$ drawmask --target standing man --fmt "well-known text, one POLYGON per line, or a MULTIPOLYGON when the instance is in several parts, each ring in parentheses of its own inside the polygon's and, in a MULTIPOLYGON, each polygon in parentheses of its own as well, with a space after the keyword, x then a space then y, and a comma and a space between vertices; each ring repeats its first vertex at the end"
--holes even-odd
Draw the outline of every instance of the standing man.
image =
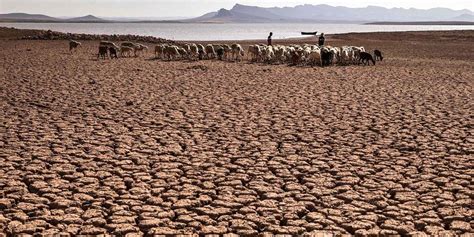
POLYGON ((318 42, 319 46, 323 46, 325 42, 324 32, 323 34, 322 32, 319 38, 319 41, 318 42))
POLYGON ((271 31, 270 33, 267 40, 267 45, 270 46, 272 45, 272 38, 271 38, 273 34, 271 31))

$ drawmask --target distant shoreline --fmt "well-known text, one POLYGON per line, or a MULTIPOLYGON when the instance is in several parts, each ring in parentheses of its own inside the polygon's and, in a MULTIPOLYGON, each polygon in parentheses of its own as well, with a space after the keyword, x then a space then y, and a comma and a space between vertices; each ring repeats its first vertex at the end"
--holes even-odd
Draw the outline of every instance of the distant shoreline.
MULTIPOLYGON (((63 20, 65 21, 57 20, 41 20, 27 19, 23 20, 9 19, 0 19, 0 23, 59 23, 63 24, 66 23, 102 23, 107 24, 114 23, 128 23, 126 24, 135 23, 160 23, 167 24, 165 23, 188 24, 245 24, 245 22, 214 22, 208 21, 198 22, 183 20, 153 20, 131 21, 110 21, 106 20, 102 21, 77 21, 63 20)), ((352 22, 352 24, 368 25, 474 25, 474 22, 470 21, 421 21, 401 22, 381 21, 379 22, 352 22)), ((337 21, 333 22, 326 21, 318 22, 309 21, 306 23, 329 24, 351 24, 347 22, 341 22, 337 21)), ((288 21, 286 22, 257 22, 263 24, 288 23, 305 23, 303 22, 296 22, 288 21)))
POLYGON ((474 25, 474 22, 466 21, 413 21, 411 22, 375 22, 363 23, 366 25, 474 25))
MULTIPOLYGON (((25 37, 35 36, 44 34, 48 30, 32 29, 21 29, 13 27, 0 26, 0 40, 10 39, 19 40, 26 39, 25 37)), ((382 32, 378 31, 370 32, 354 32, 338 33, 326 34, 327 37, 334 37, 333 39, 337 38, 341 36, 350 35, 369 35, 373 34, 382 35, 390 35, 403 33, 420 34, 426 34, 448 32, 454 32, 458 31, 469 32, 474 32, 474 30, 458 29, 460 30, 430 30, 408 31, 388 31, 382 32)), ((265 43, 265 39, 233 39, 223 40, 219 39, 209 40, 203 40, 196 39, 192 40, 171 40, 177 42, 224 42, 239 42, 243 43, 247 42, 258 42, 265 43)), ((95 38, 93 39, 81 39, 77 36, 83 36, 88 37, 95 36, 110 37, 114 34, 93 34, 77 33, 73 33, 58 31, 53 31, 62 35, 74 35, 73 39, 84 40, 99 40, 95 38)), ((273 40, 277 43, 280 42, 295 42, 313 39, 316 37, 314 36, 299 36, 282 39, 277 39, 273 40)), ((134 35, 134 37, 146 37, 157 38, 153 36, 142 35, 134 35)), ((126 35, 122 35, 114 35, 115 37, 120 36, 128 36, 126 35)), ((158 37, 158 39, 164 39, 159 37, 158 37)))

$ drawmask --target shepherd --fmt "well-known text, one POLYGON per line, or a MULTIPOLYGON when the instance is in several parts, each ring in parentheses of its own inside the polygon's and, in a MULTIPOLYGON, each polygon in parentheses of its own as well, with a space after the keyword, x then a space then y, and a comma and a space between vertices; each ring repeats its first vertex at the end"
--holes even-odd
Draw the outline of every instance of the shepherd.
POLYGON ((273 34, 274 33, 270 32, 267 40, 267 45, 270 46, 272 45, 272 38, 273 34))
POLYGON ((324 32, 323 34, 322 32, 319 38, 319 41, 318 42, 319 46, 323 46, 325 42, 324 32))

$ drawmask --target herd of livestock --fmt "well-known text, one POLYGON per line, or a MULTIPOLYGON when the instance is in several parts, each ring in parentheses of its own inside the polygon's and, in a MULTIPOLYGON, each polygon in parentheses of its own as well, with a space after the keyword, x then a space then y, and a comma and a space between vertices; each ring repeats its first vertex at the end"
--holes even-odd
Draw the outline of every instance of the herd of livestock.
MULTIPOLYGON (((248 46, 247 52, 240 44, 209 44, 205 45, 192 43, 180 44, 182 45, 166 44, 157 44, 154 49, 155 58, 163 60, 209 60, 216 59, 224 61, 241 61, 246 57, 249 61, 273 64, 287 63, 293 65, 327 66, 337 64, 341 65, 358 64, 362 63, 365 65, 371 62, 375 65, 376 60, 383 60, 382 52, 379 50, 374 50, 374 56, 366 51, 363 46, 343 46, 339 47, 311 45, 310 44, 285 46, 281 45, 270 46, 258 44, 248 46)), ((97 57, 102 59, 111 58, 138 56, 148 49, 147 45, 131 42, 124 42, 119 45, 110 41, 100 41, 97 57)), ((82 44, 76 41, 70 40, 70 50, 78 47, 82 44)))

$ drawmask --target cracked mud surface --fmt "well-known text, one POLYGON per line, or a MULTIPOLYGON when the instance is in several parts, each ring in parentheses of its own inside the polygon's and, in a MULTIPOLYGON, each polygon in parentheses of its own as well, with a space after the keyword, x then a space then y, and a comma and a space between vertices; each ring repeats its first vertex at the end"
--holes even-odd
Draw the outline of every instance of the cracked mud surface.
POLYGON ((474 158, 473 97, 474 69, 473 31, 450 33, 463 41, 442 40, 446 33, 410 34, 411 40, 402 42, 375 34, 369 42, 351 35, 334 37, 335 45, 350 41, 372 50, 376 47, 385 51, 387 60, 374 67, 359 66, 311 68, 203 61, 199 62, 165 62, 135 58, 101 61, 92 60, 98 42, 88 42, 74 55, 66 54, 67 41, 1 41, 0 49, 0 233, 12 234, 27 233, 114 234, 231 233, 250 235, 265 232, 279 234, 332 233, 364 236, 415 235, 468 236, 473 233, 474 158))

